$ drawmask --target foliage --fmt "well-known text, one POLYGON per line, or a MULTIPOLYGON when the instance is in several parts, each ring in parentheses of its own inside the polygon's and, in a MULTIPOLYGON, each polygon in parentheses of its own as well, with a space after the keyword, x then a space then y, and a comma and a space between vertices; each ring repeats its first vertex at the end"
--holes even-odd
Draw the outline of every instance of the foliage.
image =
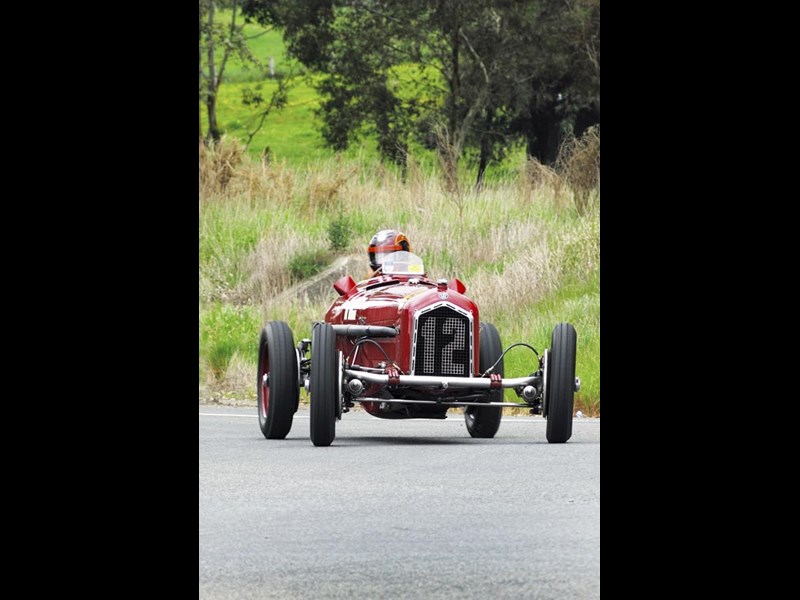
MULTIPOLYGON (((217 9, 227 3, 214 0, 199 0, 199 26, 200 76, 199 81, 200 99, 206 108, 207 142, 217 142, 224 133, 217 120, 217 108, 221 85, 226 79, 226 69, 232 62, 238 62, 239 69, 247 71, 253 68, 261 74, 253 87, 247 86, 242 87, 242 105, 250 109, 251 115, 248 121, 246 147, 261 129, 270 113, 286 106, 288 89, 293 82, 292 78, 281 77, 268 100, 262 92, 263 86, 262 81, 266 78, 265 63, 254 53, 250 44, 251 36, 246 35, 239 8, 240 1, 232 0, 224 15, 220 15, 217 9)), ((262 35, 264 31, 252 37, 262 35)), ((202 128, 199 135, 202 139, 202 128)))
POLYGON ((310 277, 318 273, 326 267, 330 261, 331 256, 330 253, 324 250, 310 250, 308 251, 303 251, 293 256, 289 262, 289 270, 292 277, 292 280, 296 282, 310 277))
POLYGON ((250 50, 242 33, 242 26, 237 24, 237 3, 233 2, 229 23, 218 22, 216 11, 220 3, 215 0, 199 0, 199 34, 200 76, 199 80, 200 98, 206 105, 208 117, 208 126, 207 141, 218 141, 222 133, 217 125, 216 110, 216 100, 219 89, 223 81, 228 61, 234 54, 243 61, 257 64, 257 60, 250 50))
POLYGON ((335 251, 341 251, 348 248, 350 241, 351 226, 350 221, 346 213, 341 211, 332 219, 328 228, 328 237, 331 247, 335 251))
POLYGON ((525 140, 529 154, 544 164, 552 164, 566 132, 574 130, 577 135, 599 119, 599 0, 541 0, 509 3, 502 0, 411 0, 400 2, 393 0, 346 0, 334 3, 326 0, 248 0, 242 8, 249 18, 283 27, 290 54, 321 76, 316 85, 323 99, 318 112, 323 121, 323 138, 332 149, 342 150, 365 135, 375 135, 382 158, 405 166, 411 139, 442 149, 456 163, 466 150, 478 165, 478 183, 490 162, 501 160, 517 136, 525 140))

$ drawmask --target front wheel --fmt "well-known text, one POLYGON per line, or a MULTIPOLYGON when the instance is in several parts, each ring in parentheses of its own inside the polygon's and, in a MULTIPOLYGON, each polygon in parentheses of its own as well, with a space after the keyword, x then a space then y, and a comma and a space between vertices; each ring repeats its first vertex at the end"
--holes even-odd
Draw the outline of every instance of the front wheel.
POLYGON ((546 371, 546 383, 544 392, 546 423, 546 437, 549 443, 564 443, 571 437, 574 402, 577 334, 573 326, 568 323, 559 323, 553 330, 551 347, 547 358, 546 371))
POLYGON ((335 438, 335 423, 337 415, 337 406, 340 395, 339 383, 340 379, 340 374, 337 370, 340 366, 335 345, 336 337, 333 327, 329 324, 319 323, 313 328, 311 347, 310 400, 310 433, 312 442, 316 446, 329 446, 335 438))
POLYGON ((260 335, 257 377, 257 392, 259 425, 262 433, 267 439, 284 439, 291 429, 294 414, 297 410, 299 399, 299 390, 296 351, 294 347, 292 333, 288 325, 281 321, 270 321, 263 329, 260 335))
MULTIPOLYGON (((468 405, 465 409, 465 419, 467 430, 473 438, 493 438, 499 428, 502 415, 502 407, 490 407, 482 408, 468 405)), ((502 354, 502 345, 498 331, 493 324, 485 322, 481 324, 479 342, 479 369, 482 374, 497 361, 502 354)), ((490 391, 490 397, 492 402, 502 402, 503 396, 503 389, 490 391)), ((501 359, 492 372, 504 377, 504 363, 501 359)))

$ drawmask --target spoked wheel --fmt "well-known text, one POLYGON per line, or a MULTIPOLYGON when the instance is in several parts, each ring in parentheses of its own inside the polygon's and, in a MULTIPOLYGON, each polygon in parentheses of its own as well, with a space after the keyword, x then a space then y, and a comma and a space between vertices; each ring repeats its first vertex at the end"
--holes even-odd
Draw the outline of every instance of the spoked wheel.
POLYGON ((311 405, 310 410, 310 428, 311 440, 315 446, 329 446, 335 438, 335 420, 340 413, 341 389, 341 362, 335 346, 336 335, 331 324, 319 323, 314 328, 312 334, 311 355, 310 392, 311 405))
POLYGON ((546 437, 549 443, 564 443, 571 437, 575 386, 576 352, 577 335, 573 326, 567 323, 560 323, 553 330, 551 347, 547 356, 545 367, 544 411, 547 420, 546 429, 546 437))
POLYGON ((271 321, 262 329, 259 345, 257 388, 259 425, 264 436, 268 439, 283 439, 290 431, 299 400, 298 369, 296 352, 291 331, 288 325, 281 321, 271 321))
MULTIPOLYGON (((465 410, 465 419, 467 428, 471 436, 475 438, 492 438, 498 431, 502 415, 502 407, 492 407, 482 408, 468 405, 465 410)), ((485 322, 481 324, 479 346, 479 368, 482 373, 494 364, 502 353, 502 346, 499 334, 493 324, 485 322)), ((491 402, 502 402, 503 396, 503 389, 491 391, 491 402)), ((504 376, 504 363, 501 359, 492 372, 504 376)))

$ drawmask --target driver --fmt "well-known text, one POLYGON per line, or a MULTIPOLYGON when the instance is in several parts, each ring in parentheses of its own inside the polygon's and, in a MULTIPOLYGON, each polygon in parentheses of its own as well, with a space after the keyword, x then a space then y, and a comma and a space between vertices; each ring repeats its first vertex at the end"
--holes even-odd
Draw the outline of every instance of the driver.
POLYGON ((376 276, 381 274, 382 265, 387 254, 398 251, 404 251, 411 252, 410 244, 406 236, 401 232, 394 230, 388 229, 377 232, 372 238, 368 248, 368 252, 370 267, 373 270, 372 277, 376 276))

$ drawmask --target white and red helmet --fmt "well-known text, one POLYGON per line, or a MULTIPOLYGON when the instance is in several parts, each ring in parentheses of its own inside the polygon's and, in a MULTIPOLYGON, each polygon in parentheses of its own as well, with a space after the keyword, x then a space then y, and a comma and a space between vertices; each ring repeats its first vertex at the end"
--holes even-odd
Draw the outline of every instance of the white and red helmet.
POLYGON ((401 232, 389 229, 380 231, 374 235, 370 242, 368 249, 368 253, 370 262, 370 267, 374 270, 380 269, 387 254, 398 251, 411 251, 410 243, 405 235, 401 232))

